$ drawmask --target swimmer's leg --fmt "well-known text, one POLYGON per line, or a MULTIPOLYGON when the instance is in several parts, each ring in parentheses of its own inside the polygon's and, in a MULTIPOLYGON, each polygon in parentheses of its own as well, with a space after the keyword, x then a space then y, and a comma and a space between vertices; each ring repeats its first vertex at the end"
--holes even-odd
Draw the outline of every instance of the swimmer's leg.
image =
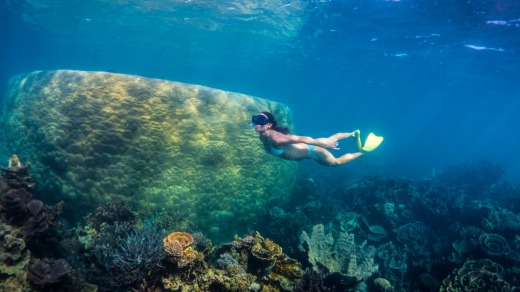
POLYGON ((356 131, 348 133, 337 133, 329 137, 330 138, 335 139, 337 141, 347 138, 351 137, 355 137, 357 131, 358 133, 359 131, 360 130, 356 130, 356 131))
POLYGON ((313 150, 314 153, 316 153, 315 160, 320 164, 326 166, 337 166, 345 164, 354 160, 364 155, 362 152, 348 153, 336 158, 326 149, 321 147, 316 146, 313 150))

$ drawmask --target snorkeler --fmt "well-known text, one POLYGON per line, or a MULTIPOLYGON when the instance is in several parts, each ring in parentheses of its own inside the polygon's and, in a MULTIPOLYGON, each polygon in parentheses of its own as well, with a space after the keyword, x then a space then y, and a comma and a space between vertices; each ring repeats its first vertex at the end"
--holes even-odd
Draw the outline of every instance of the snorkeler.
POLYGON ((337 133, 327 138, 319 138, 315 139, 303 136, 291 135, 289 129, 278 125, 273 115, 268 112, 262 112, 252 117, 252 121, 255 131, 259 133, 259 138, 262 142, 266 150, 273 155, 288 160, 295 160, 312 159, 322 165, 329 166, 337 166, 345 164, 377 148, 383 140, 383 138, 370 133, 363 147, 361 144, 359 130, 349 133, 337 133), (338 141, 353 136, 356 140, 359 152, 345 154, 337 158, 326 149, 339 150, 338 145, 338 141))

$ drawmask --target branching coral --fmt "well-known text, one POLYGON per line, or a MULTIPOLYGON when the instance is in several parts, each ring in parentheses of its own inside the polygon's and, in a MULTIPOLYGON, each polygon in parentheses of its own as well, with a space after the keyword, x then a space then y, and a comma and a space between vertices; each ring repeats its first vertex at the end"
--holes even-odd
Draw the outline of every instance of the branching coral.
POLYGON ((209 240, 200 232, 194 232, 192 235, 194 240, 193 243, 194 247, 199 251, 204 251, 211 247, 212 244, 210 240, 209 240))
MULTIPOLYGON (((109 203, 99 207, 85 218, 85 226, 76 228, 76 236, 73 240, 67 241, 70 261, 80 270, 84 271, 88 280, 97 284, 104 288, 124 286, 132 282, 136 274, 131 271, 138 269, 131 265, 147 265, 146 261, 158 260, 157 258, 148 256, 145 260, 142 255, 146 253, 149 244, 152 252, 156 240, 160 248, 158 256, 162 250, 160 243, 161 235, 155 240, 152 235, 140 230, 136 231, 135 225, 137 220, 134 214, 126 205, 119 203, 109 203), (125 271, 131 274, 126 279, 124 275, 113 275, 117 271, 125 271), (128 266, 116 264, 119 260, 128 262, 128 266)), ((158 232, 156 228, 148 228, 150 233, 158 232)))
POLYGON ((144 279, 147 275, 152 274, 160 268, 160 263, 165 255, 161 242, 162 232, 153 228, 146 228, 142 229, 135 229, 119 246, 119 248, 110 250, 107 259, 106 267, 108 274, 108 280, 113 287, 131 284, 144 279))

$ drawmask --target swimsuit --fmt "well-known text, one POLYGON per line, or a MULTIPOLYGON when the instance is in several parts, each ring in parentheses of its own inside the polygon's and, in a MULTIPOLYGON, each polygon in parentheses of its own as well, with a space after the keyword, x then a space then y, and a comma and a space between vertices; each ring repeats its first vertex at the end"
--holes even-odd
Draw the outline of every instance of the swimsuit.
MULTIPOLYGON (((285 149, 278 149, 272 146, 271 141, 269 133, 268 132, 268 136, 269 150, 272 155, 278 157, 282 155, 285 151, 285 149)), ((306 144, 309 150, 309 158, 316 160, 318 159, 317 154, 316 152, 313 152, 315 145, 312 145, 306 144)))
POLYGON ((311 145, 307 144, 307 146, 309 150, 309 157, 314 160, 318 160, 318 156, 316 152, 313 152, 313 150, 315 146, 316 145, 311 145))
POLYGON ((268 141, 270 148, 270 153, 275 156, 281 156, 285 151, 285 149, 278 149, 274 147, 273 146, 271 143, 270 135, 268 131, 268 141))

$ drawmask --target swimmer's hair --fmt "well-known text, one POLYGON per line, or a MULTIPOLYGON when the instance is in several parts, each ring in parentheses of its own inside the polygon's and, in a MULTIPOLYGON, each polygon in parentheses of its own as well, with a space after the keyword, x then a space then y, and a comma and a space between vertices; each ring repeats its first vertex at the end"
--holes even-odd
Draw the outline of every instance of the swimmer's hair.
POLYGON ((260 112, 268 117, 268 122, 272 124, 272 129, 278 132, 285 134, 291 134, 291 132, 289 128, 282 126, 278 125, 278 124, 274 117, 270 112, 264 112, 260 112))

